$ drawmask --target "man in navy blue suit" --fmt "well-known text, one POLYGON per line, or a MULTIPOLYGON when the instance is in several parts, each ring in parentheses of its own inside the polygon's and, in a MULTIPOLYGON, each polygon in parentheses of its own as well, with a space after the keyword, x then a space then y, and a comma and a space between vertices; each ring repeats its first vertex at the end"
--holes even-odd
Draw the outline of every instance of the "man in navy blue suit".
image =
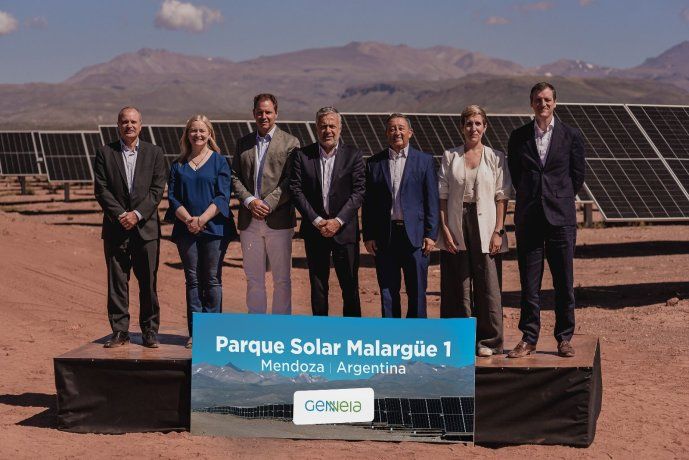
POLYGON ((426 295, 429 255, 438 236, 439 200, 438 184, 432 156, 411 147, 409 141, 413 134, 410 120, 403 114, 393 113, 386 120, 386 134, 389 144, 388 148, 374 155, 368 160, 366 170, 366 190, 362 213, 362 230, 366 249, 375 259, 377 277, 381 292, 382 317, 401 317, 401 302, 400 298, 401 276, 403 272, 408 300, 407 318, 426 318, 426 295))
POLYGON ((521 287, 521 310, 519 327, 522 332, 522 339, 513 350, 508 353, 509 358, 521 358, 536 350, 540 329, 540 293, 545 257, 550 268, 555 294, 555 337, 558 343, 558 354, 563 357, 573 357, 575 352, 571 342, 575 326, 575 302, 573 286, 573 261, 576 236, 576 220, 575 197, 583 184, 585 173, 585 152, 583 139, 579 130, 566 125, 554 117, 556 102, 556 89, 546 81, 533 86, 530 95, 531 106, 535 115, 535 120, 511 132, 508 146, 508 164, 516 194, 515 224, 521 287))

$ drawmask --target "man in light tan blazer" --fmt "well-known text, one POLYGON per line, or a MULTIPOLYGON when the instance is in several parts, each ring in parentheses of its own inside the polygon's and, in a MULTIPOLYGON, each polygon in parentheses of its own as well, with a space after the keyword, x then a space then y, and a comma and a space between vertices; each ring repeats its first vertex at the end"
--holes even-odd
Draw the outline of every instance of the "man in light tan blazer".
POLYGON ((278 102, 274 95, 265 93, 255 96, 253 113, 257 130, 239 139, 232 167, 232 185, 240 201, 238 217, 244 269, 247 280, 246 304, 250 313, 267 313, 267 295, 265 285, 266 255, 271 268, 274 284, 272 307, 273 314, 291 314, 291 250, 296 218, 289 187, 293 152, 301 146, 298 140, 275 125, 278 112, 278 102))

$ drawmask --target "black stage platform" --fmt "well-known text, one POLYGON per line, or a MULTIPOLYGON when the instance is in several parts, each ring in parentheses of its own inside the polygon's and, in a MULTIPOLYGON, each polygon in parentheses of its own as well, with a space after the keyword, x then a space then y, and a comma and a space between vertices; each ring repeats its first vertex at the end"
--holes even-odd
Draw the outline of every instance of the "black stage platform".
MULTIPOLYGON (((107 433, 189 430, 190 412, 191 352, 183 347, 187 337, 175 331, 162 331, 160 349, 150 349, 142 347, 140 334, 132 334, 132 343, 116 349, 103 349, 105 337, 54 358, 57 399, 58 427, 64 431, 107 433)), ((573 358, 559 358, 556 353, 556 344, 553 338, 541 338, 537 354, 516 360, 510 360, 501 355, 488 358, 476 358, 476 422, 475 441, 480 444, 559 444, 588 447, 593 441, 597 419, 601 409, 602 387, 599 343, 596 337, 577 335, 572 340, 578 354, 573 358)), ((513 347, 520 337, 507 335, 506 346, 513 347)))

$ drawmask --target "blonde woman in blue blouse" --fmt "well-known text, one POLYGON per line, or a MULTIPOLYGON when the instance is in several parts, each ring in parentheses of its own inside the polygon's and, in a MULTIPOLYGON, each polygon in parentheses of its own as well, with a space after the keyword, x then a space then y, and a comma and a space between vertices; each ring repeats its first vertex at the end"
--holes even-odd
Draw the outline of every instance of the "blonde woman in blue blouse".
POLYGON ((216 143, 213 126, 206 116, 200 114, 189 118, 180 141, 180 156, 171 166, 168 184, 169 207, 165 220, 174 222, 171 239, 177 246, 184 268, 189 336, 187 348, 192 346, 192 320, 194 312, 209 312, 220 313, 222 309, 222 264, 229 243, 237 234, 229 206, 231 187, 231 169, 226 158, 222 156, 216 143))
POLYGON ((501 254, 509 250, 504 227, 507 204, 511 190, 511 181, 504 154, 483 144, 482 140, 488 125, 486 113, 480 106, 470 105, 463 110, 460 119, 460 127, 464 140, 464 145, 444 152, 439 175, 440 213, 441 222, 438 246, 441 250, 441 317, 466 317, 475 316, 477 320, 476 352, 479 357, 486 357, 503 351, 503 333, 501 287, 501 254))

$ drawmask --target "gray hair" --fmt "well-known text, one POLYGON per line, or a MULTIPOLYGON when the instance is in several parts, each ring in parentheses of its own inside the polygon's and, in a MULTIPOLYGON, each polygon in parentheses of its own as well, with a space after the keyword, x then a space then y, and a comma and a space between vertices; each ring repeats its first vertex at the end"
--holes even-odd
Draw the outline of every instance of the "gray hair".
POLYGON ((326 115, 331 114, 336 114, 341 125, 342 119, 341 115, 339 112, 335 107, 331 106, 327 106, 319 109, 316 114, 316 121, 317 125, 320 119, 326 115))
POLYGON ((392 113, 386 118, 385 125, 387 126, 392 119, 399 118, 405 119, 409 129, 411 130, 412 128, 411 121, 409 117, 401 113, 392 113))
POLYGON ((122 108, 121 108, 118 114, 117 120, 118 124, 119 124, 122 114, 126 111, 132 110, 137 112, 141 122, 142 120, 142 114, 140 110, 137 107, 133 106, 126 106, 122 108))

